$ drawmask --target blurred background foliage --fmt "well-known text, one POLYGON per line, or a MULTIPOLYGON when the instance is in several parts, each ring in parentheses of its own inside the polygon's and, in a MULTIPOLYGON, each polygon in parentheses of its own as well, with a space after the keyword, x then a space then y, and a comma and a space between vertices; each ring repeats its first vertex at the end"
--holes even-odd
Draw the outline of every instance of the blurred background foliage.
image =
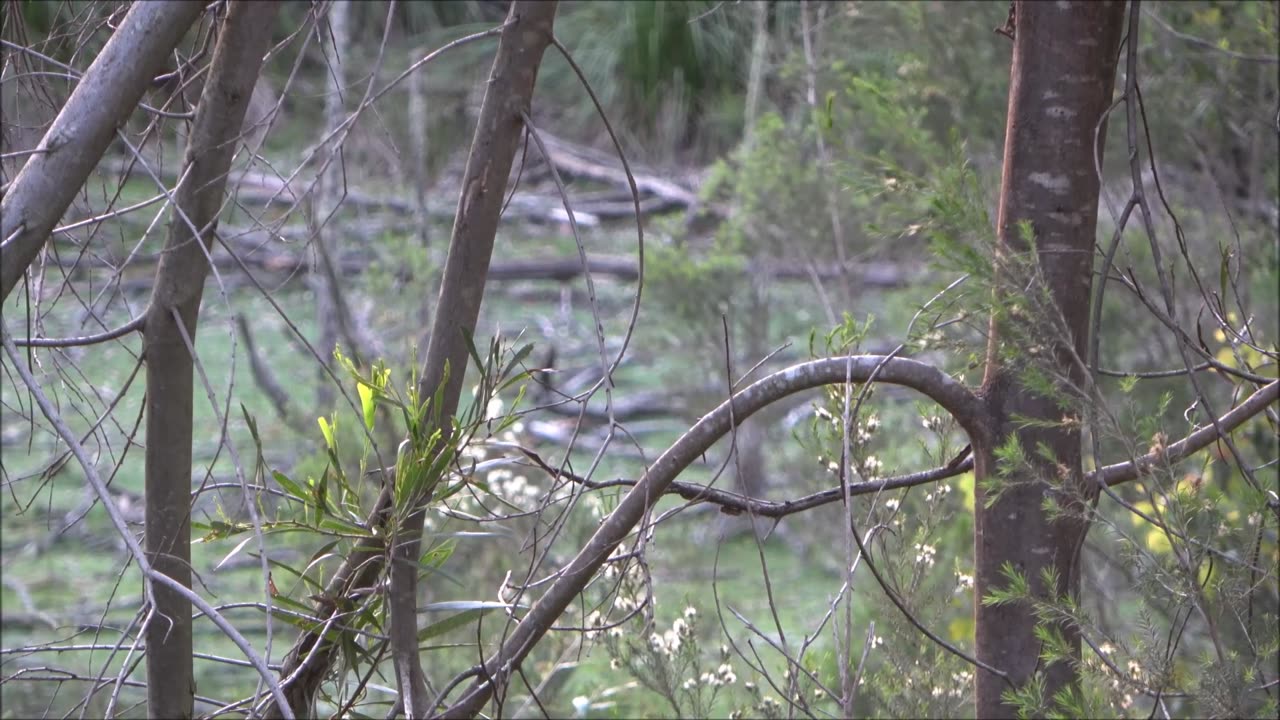
MULTIPOLYGON (((635 477, 688 423, 724 397, 727 325, 737 374, 777 348, 776 364, 856 347, 879 352, 909 341, 908 352, 977 383, 985 334, 986 287, 971 281, 905 335, 920 306, 962 273, 988 269, 1006 113, 1010 43, 991 29, 1004 24, 1007 2, 768 2, 759 107, 746 109, 756 35, 752 2, 562 2, 555 29, 594 87, 633 162, 698 190, 702 203, 729 209, 720 220, 682 211, 648 219, 644 304, 629 360, 618 374, 619 395, 657 391, 674 401, 670 419, 638 423, 635 448, 608 455, 599 476, 635 477), (779 280, 779 267, 831 270, 841 260, 933 269, 904 288, 863 287, 853 274, 779 280)), ((1144 3, 1139 48, 1142 96, 1161 186, 1195 263, 1214 279, 1224 265, 1239 281, 1255 338, 1273 349, 1280 334, 1276 64, 1280 14, 1276 2, 1201 2, 1144 3)), ((650 558, 658 599, 654 626, 625 628, 639 637, 672 624, 688 604, 704 615, 678 667, 687 672, 716 671, 724 639, 707 588, 712 581, 747 617, 767 618, 759 557, 782 587, 779 620, 794 635, 821 613, 843 571, 830 534, 845 511, 834 505, 784 522, 759 555, 753 537, 689 511, 660 527, 650 558), (705 541, 720 540, 715 571, 705 541)), ((1258 680, 1252 669, 1277 655, 1273 631, 1248 659, 1207 660, 1207 632, 1193 622, 1175 659, 1159 657, 1171 611, 1161 591, 1175 578, 1167 536, 1114 507, 1091 537, 1086 603, 1118 666, 1168 674, 1206 699, 1166 701, 1179 714, 1266 713, 1267 707, 1232 705, 1231 694, 1258 680)), ((5 571, 4 606, 94 612, 120 570, 98 548, 112 548, 105 516, 92 510, 76 532, 87 541, 69 545, 51 528, 84 504, 73 470, 15 458, 32 436, 5 417, 6 472, 40 479, 3 498, 5 571), (43 568, 14 558, 51 557, 43 568)), ((412 117, 407 86, 399 86, 356 129, 342 154, 346 183, 367 193, 408 193, 420 161, 434 201, 452 208, 493 45, 474 44, 447 55, 426 70, 427 112, 412 117), (412 135, 426 128, 427 157, 411 157, 412 135)), ((972 646, 972 476, 951 483, 854 500, 855 512, 889 528, 874 540, 885 570, 923 622, 962 647, 972 646)), ((736 684, 713 696, 664 695, 610 659, 655 663, 636 648, 589 642, 578 657, 577 635, 563 634, 539 647, 528 665, 550 681, 541 697, 554 715, 654 716, 693 711, 771 717, 770 690, 738 664, 736 684)), ((859 714, 916 716, 969 715, 967 666, 923 641, 861 572, 855 625, 872 647, 859 714)), ((1164 511, 1192 536, 1276 563, 1276 532, 1257 526, 1265 502, 1221 455, 1205 451, 1161 488, 1134 484, 1119 492, 1142 509, 1164 511)), ((351 44, 343 54, 350 111, 381 52, 381 82, 442 42, 501 23, 506 2, 397 2, 388 26, 386 3, 352 3, 351 44)), ((365 274, 346 291, 370 331, 385 339, 391 367, 406 368, 422 307, 433 302, 444 242, 421 245, 415 233, 391 230, 359 243, 370 259, 365 274)), ((558 353, 557 382, 590 370, 597 347, 581 287, 548 292, 529 283, 491 286, 480 334, 514 333, 558 353)), ((787 409, 762 429, 760 466, 772 500, 832 487, 829 458, 839 456, 838 431, 815 420, 818 407, 837 415, 843 398, 817 395, 787 409)), ((867 407, 878 421, 859 448, 859 463, 873 457, 885 477, 947 461, 963 442, 958 431, 908 394, 885 389, 867 407)), ((235 311, 253 316, 263 354, 309 418, 333 409, 312 407, 314 367, 260 297, 235 290, 227 306, 206 302, 200 341, 216 375, 245 352, 223 328, 235 311)), ((121 4, 20 0, 6 4, 4 38, 82 69, 108 36, 121 4)), ((329 59, 313 37, 295 69, 290 51, 266 70, 282 108, 261 154, 277 168, 292 168, 321 135, 329 59)), ((1104 457, 1145 450, 1156 432, 1181 437, 1192 396, 1184 381, 1105 381, 1124 413, 1121 431, 1107 436, 1104 457)), ((523 518, 492 537, 464 539, 428 588, 432 600, 488 598, 511 566, 531 521, 523 518)), ((543 62, 533 116, 542 128, 598 150, 612 150, 602 124, 568 64, 551 49, 543 62)), ((1117 290, 1107 294, 1101 343, 1107 368, 1166 369, 1176 352, 1139 304, 1117 290)), ((321 474, 326 461, 319 437, 261 421, 274 412, 262 397, 236 387, 260 423, 267 462, 297 478, 321 474)), ((576 248, 566 226, 511 223, 499 233, 505 258, 574 257, 576 248)), ((1115 208, 1129 193, 1123 116, 1113 116, 1108 131, 1099 240, 1112 235, 1115 208)), ((1212 587, 1241 618, 1260 592, 1259 619, 1275 629, 1276 591, 1221 563, 1212 587)), ((1092 663, 1085 709, 1104 715, 1147 714, 1150 705, 1092 663)), ((625 325, 631 286, 605 281, 598 294, 612 351, 625 325)), ((586 232, 591 253, 633 253, 635 235, 623 221, 586 232)), ((1223 362, 1273 376, 1277 370, 1232 337, 1208 338, 1223 362)), ((317 337, 310 292, 298 283, 275 291, 304 334, 317 337)), ((228 696, 251 691, 253 683, 221 666, 199 665, 200 689, 228 696)), ((1146 284, 1156 282, 1145 237, 1131 230, 1122 246, 1122 263, 1146 284)), ((555 456, 561 421, 531 418, 517 426, 518 439, 555 456)), ((254 566, 222 570, 212 582, 228 598, 260 594, 254 566)), ((606 491, 589 514, 573 519, 556 563, 590 532, 618 495, 606 491)), ((47 696, 13 682, 4 685, 5 713, 43 710, 47 696)), ((119 389, 133 360, 118 350, 101 361, 93 382, 119 389)), ((1235 438, 1252 456, 1273 457, 1276 439, 1260 423, 1235 438)), ((837 656, 825 635, 808 657, 814 674, 834 684, 837 656)), ((441 678, 474 662, 473 653, 440 648, 428 667, 441 678)), ((279 14, 278 40, 304 26, 316 4, 288 3, 279 14)), ((81 317, 54 304, 42 319, 48 336, 74 330, 81 317)), ((5 648, 43 638, 47 629, 4 625, 5 648)), ((141 490, 141 465, 129 461, 113 482, 134 495, 141 490)), ((601 433, 592 427, 570 458, 587 467, 601 433)), ((195 455, 223 476, 229 469, 210 439, 195 455)), ((703 483, 716 475, 724 449, 683 478, 703 483)), ((291 562, 304 564, 316 544, 301 538, 285 543, 291 562)), ((39 90, 55 108, 71 83, 46 80, 39 90)), ((339 424, 342 448, 360 449, 356 421, 339 424)), ((375 222, 379 213, 352 207, 338 213, 345 222, 375 222)), ((1197 317, 1199 294, 1179 294, 1181 317, 1197 317)), ((123 223, 107 239, 125 246, 141 228, 123 223)), ((5 115, 32 112, 16 103, 6 77, 5 115)), ((441 514, 439 534, 473 527, 441 514)), ((123 601, 103 618, 123 624, 131 613, 123 601)), ((431 237, 447 237, 449 221, 432 219, 431 237)), ((235 500, 199 510, 235 515, 235 500)), ((195 552, 202 562, 226 554, 222 547, 195 552)), ((571 192, 600 190, 593 182, 574 181, 571 192)), ((1220 408, 1233 389, 1214 386, 1220 408)), ((806 688, 816 708, 835 706, 806 688)), ((1258 473, 1275 487, 1275 466, 1258 473)), ((198 425, 213 416, 197 402, 198 425)), ((209 651, 235 652, 218 638, 209 651)), ((126 186, 125 198, 153 193, 126 186)), ((5 377, 6 403, 17 395, 5 377)))

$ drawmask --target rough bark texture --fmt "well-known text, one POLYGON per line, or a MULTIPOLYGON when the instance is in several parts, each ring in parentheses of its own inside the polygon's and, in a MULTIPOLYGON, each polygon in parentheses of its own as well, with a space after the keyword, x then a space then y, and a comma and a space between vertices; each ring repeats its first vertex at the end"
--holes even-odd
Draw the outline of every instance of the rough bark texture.
POLYGON ((203 2, 137 2, 130 9, 123 22, 88 69, 41 142, 38 153, 31 156, 4 197, 0 210, 0 302, 5 300, 48 239, 49 234, 111 142, 116 129, 128 118, 156 74, 162 69, 168 55, 203 10, 203 2))
MULTIPOLYGON (((541 57, 551 41, 556 2, 515 2, 510 8, 485 92, 464 177, 422 377, 419 385, 420 397, 431 397, 443 383, 442 403, 435 410, 445 423, 455 414, 463 386, 469 353, 465 337, 475 331, 509 175, 524 129, 521 112, 528 114, 541 57)), ((407 716, 424 718, 431 709, 417 648, 417 586, 419 557, 425 510, 418 508, 397 531, 391 553, 390 588, 391 644, 397 679, 407 716)))
MULTIPOLYGON (((1124 9, 1123 2, 1018 2, 1002 182, 997 230, 1001 258, 1028 251, 1018 224, 1029 220, 1035 232, 1037 260, 1045 288, 1070 337, 1057 337, 1047 352, 1055 372, 1079 388, 1085 379, 1072 357, 1085 358, 1099 187, 1092 153, 1095 125, 1110 104, 1124 9)), ((1079 423, 1046 429, 1016 429, 1015 417, 1061 421, 1065 413, 1052 401, 1021 388, 1015 370, 1000 365, 999 350, 1010 335, 1008 327, 994 321, 982 394, 988 406, 994 444, 974 442, 978 492, 975 523, 976 589, 979 599, 1005 583, 1001 569, 1007 562, 1029 579, 1037 595, 1075 593, 1079 588, 1073 560, 1086 523, 1076 520, 1051 521, 1042 503, 1050 495, 1065 504, 1080 502, 1083 493, 1079 423), (1035 470, 1002 482, 1012 484, 990 508, 981 484, 996 474, 995 448, 1016 433, 1029 458, 1041 443, 1051 448, 1055 463, 1033 460, 1035 470), (1059 587, 1048 589, 1041 584, 1041 570, 1055 569, 1059 587)), ((1040 668, 1040 644, 1033 633, 1036 622, 1026 605, 983 606, 976 607, 976 651, 979 659, 1006 672, 1019 687, 1039 669, 1044 671, 1046 697, 1078 681, 1074 669, 1063 662, 1040 668)), ((1000 701, 1007 684, 993 674, 977 671, 977 716, 1011 717, 1014 709, 1000 701)), ((1079 655, 1079 637, 1070 627, 1064 629, 1079 655)), ((1030 322, 1043 323, 1047 317, 1034 317, 1030 322)))
MULTIPOLYGON (((194 343, 198 312, 208 268, 207 255, 224 197, 225 185, 249 100, 270 40, 270 28, 279 5, 275 3, 231 3, 227 11, 186 150, 187 179, 176 192, 176 205, 143 330, 146 368, 146 451, 145 456, 146 550, 156 569, 190 588, 190 481, 192 473, 192 431, 193 361, 175 317, 175 311, 194 343), (201 231, 198 239, 192 231, 192 225, 201 231)), ((193 709, 191 603, 173 591, 156 586, 157 617, 147 631, 148 714, 152 717, 191 717, 193 709)))

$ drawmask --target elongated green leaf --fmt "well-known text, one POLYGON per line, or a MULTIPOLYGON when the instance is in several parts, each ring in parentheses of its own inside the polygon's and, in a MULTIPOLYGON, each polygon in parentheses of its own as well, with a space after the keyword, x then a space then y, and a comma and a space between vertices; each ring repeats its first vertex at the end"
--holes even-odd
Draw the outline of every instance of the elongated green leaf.
POLYGON ((514 354, 512 359, 507 363, 499 377, 507 377, 513 369, 518 365, 530 354, 534 347, 534 343, 527 343, 518 349, 514 354))
POLYGON ((336 427, 336 418, 333 426, 331 426, 327 418, 322 416, 317 418, 318 423, 327 446, 331 451, 336 449, 336 444, 334 434, 336 427))
POLYGON ((328 515, 319 522, 319 528, 352 536, 361 537, 370 537, 371 533, 366 529, 356 524, 343 519, 335 515, 328 515))
POLYGON ((474 362, 477 369, 482 369, 486 365, 480 357, 474 341, 472 333, 466 328, 460 328, 461 332, 468 350, 469 354, 474 362))
POLYGON ((369 431, 373 431, 375 415, 374 389, 362 382, 357 384, 357 390, 360 398, 364 422, 366 427, 369 431))
POLYGON ((418 641, 423 642, 455 629, 466 626, 492 610, 509 608, 513 606, 504 603, 480 601, 455 601, 451 602, 434 603, 418 609, 423 612, 434 612, 457 611, 456 614, 427 626, 418 633, 418 641))
POLYGON ((310 500, 309 495, 303 488, 279 471, 273 471, 272 476, 280 486, 289 494, 300 500, 304 505, 308 504, 310 500))
POLYGON ((455 539, 450 538, 428 550, 420 559, 420 564, 425 567, 438 568, 442 566, 452 555, 456 547, 457 543, 455 539))

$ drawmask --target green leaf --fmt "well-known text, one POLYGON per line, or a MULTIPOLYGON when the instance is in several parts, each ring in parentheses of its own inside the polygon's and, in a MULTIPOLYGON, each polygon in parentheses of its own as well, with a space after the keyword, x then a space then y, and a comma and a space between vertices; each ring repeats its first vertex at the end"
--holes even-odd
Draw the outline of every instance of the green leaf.
POLYGON ((299 499, 305 505, 309 504, 310 499, 308 494, 303 488, 279 471, 273 471, 272 474, 277 483, 289 494, 299 499))
POLYGON ((517 350, 513 357, 507 364, 500 375, 500 377, 507 377, 516 366, 526 359, 534 347, 534 343, 527 343, 517 350))
POLYGON ((372 431, 374 427, 374 416, 375 408, 373 388, 362 382, 357 384, 357 390, 360 398, 363 414, 364 422, 368 430, 372 431))
POLYGON ((371 533, 363 527, 354 523, 345 520, 335 515, 328 515, 320 521, 318 526, 322 529, 328 530, 356 537, 370 537, 371 533))
POLYGON ((418 633, 418 641, 422 642, 438 636, 451 630, 465 626, 491 611, 497 609, 507 609, 513 607, 509 604, 490 601, 450 601, 430 604, 418 609, 422 612, 435 612, 458 611, 457 614, 427 626, 418 633))
POLYGON ((336 429, 336 418, 333 427, 325 417, 322 416, 317 418, 320 428, 326 442, 326 446, 332 451, 336 451, 336 442, 334 436, 334 432, 336 429))
POLYGON ((456 539, 451 538, 430 549, 421 557, 420 562, 422 566, 433 568, 439 568, 452 556, 457 544, 456 539))
POLYGON ((460 328, 462 334, 470 356, 475 363, 477 369, 481 369, 485 367, 485 363, 481 359, 476 348, 472 334, 467 328, 460 328))

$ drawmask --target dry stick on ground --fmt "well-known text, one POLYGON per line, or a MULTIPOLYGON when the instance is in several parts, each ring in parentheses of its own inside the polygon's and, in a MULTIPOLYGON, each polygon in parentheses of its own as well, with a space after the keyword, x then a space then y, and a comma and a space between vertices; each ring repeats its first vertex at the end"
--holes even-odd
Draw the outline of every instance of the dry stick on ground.
MULTIPOLYGON (((186 180, 178 190, 166 250, 156 272, 155 284, 144 327, 144 355, 146 359, 146 548, 156 568, 188 588, 191 583, 190 550, 190 476, 192 455, 194 364, 176 317, 194 338, 205 279, 209 271, 208 251, 224 201, 225 186, 249 100, 270 40, 270 30, 278 4, 231 4, 226 16, 188 143, 186 180)), ((190 601, 182 594, 156 589, 156 608, 174 624, 153 623, 147 633, 149 714, 164 717, 188 717, 192 711, 192 650, 190 601)))
POLYGON ((5 193, 0 208, 0 302, 6 299, 46 242, 52 230, 108 146, 116 130, 131 113, 176 44, 203 11, 204 3, 169 2, 161 3, 135 3, 79 83, 39 145, 41 151, 33 154, 5 193))

